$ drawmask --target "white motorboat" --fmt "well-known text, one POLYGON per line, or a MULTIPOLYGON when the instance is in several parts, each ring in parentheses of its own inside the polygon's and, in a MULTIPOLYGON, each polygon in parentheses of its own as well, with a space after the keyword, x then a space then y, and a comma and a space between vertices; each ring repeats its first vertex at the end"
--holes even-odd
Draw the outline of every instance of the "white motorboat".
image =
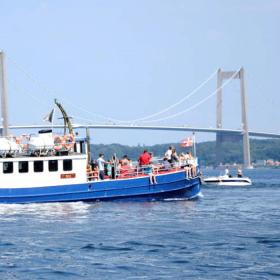
POLYGON ((227 175, 222 175, 224 176, 219 176, 203 178, 202 181, 202 183, 209 185, 226 186, 248 186, 252 185, 252 182, 250 178, 246 177, 231 177, 227 175))

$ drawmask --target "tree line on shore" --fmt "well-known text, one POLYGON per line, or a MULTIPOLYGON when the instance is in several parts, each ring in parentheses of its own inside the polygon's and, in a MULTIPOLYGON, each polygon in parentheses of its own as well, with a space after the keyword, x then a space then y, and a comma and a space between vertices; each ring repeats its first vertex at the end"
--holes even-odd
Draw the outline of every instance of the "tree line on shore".
MULTIPOLYGON (((184 148, 180 147, 180 143, 156 144, 157 145, 147 146, 141 145, 133 146, 123 145, 114 143, 109 145, 99 144, 92 144, 91 147, 92 158, 96 159, 100 153, 103 153, 107 159, 111 158, 115 153, 119 159, 124 155, 128 155, 129 158, 136 161, 145 148, 150 152, 152 152, 154 157, 163 157, 169 145, 173 145, 176 149, 178 154, 182 152, 192 151, 192 148, 184 148)), ((258 160, 264 160, 271 159, 280 161, 280 140, 270 139, 262 140, 252 139, 250 140, 251 156, 252 162, 256 162, 258 160)), ((243 149, 241 140, 236 142, 224 142, 219 147, 222 157, 222 163, 226 163, 230 164, 243 162, 243 149)), ((217 165, 216 158, 216 141, 200 142, 196 144, 196 153, 199 158, 201 165, 217 165)))

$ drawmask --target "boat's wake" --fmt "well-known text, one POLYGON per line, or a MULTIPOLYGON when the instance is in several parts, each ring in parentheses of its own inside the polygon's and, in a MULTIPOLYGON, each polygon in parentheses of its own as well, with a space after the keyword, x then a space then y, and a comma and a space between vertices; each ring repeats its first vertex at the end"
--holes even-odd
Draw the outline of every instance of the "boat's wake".
POLYGON ((199 198, 204 198, 204 196, 202 192, 199 192, 197 196, 199 198))
POLYGON ((80 202, 68 202, 66 203, 47 203, 39 204, 41 203, 25 204, 0 204, 0 217, 3 216, 9 217, 24 214, 34 215, 42 217, 43 216, 47 217, 52 216, 61 217, 71 215, 81 215, 87 213, 91 204, 80 202))
POLYGON ((199 192, 196 196, 195 194, 195 197, 191 198, 186 197, 182 197, 166 198, 162 200, 164 201, 188 201, 196 199, 202 198, 205 196, 201 193, 203 192, 199 192))

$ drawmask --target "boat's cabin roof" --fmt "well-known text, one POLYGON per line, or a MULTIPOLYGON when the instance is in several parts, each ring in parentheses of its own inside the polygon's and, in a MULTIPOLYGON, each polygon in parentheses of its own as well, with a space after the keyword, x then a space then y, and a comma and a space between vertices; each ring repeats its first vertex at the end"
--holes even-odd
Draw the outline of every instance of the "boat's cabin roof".
POLYGON ((28 141, 20 140, 16 137, 0 137, 0 161, 8 160, 19 159, 25 158, 26 160, 30 159, 46 157, 57 157, 66 156, 70 157, 76 155, 87 154, 87 147, 85 138, 74 138, 68 139, 66 134, 66 139, 66 140, 57 139, 63 141, 63 143, 59 142, 55 142, 57 138, 61 138, 65 137, 65 136, 54 136, 50 133, 42 136, 40 135, 33 138, 28 134, 28 141))

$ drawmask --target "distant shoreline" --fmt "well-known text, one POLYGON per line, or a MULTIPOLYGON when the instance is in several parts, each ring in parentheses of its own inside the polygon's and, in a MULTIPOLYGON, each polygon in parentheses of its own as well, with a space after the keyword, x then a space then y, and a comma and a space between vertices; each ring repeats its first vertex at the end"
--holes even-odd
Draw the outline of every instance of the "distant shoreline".
MULTIPOLYGON (((112 144, 91 144, 91 152, 93 158, 97 158, 99 153, 104 153, 106 158, 110 158, 115 152, 120 159, 124 155, 128 155, 129 158, 136 161, 144 148, 151 152, 157 157, 162 157, 169 145, 173 145, 176 149, 178 153, 190 151, 194 150, 191 148, 182 148, 179 143, 158 144, 152 145, 143 145, 131 146, 114 143, 112 144)), ((270 163, 280 164, 280 139, 264 139, 260 140, 256 139, 250 139, 251 160, 254 166, 265 167, 265 164, 269 159, 270 163)), ((222 165, 237 165, 243 162, 242 141, 237 141, 235 142, 224 142, 219 148, 222 153, 222 165)), ((216 158, 216 141, 208 141, 196 144, 197 155, 201 166, 217 166, 216 158)), ((277 168, 277 166, 268 166, 273 168, 277 168)))

